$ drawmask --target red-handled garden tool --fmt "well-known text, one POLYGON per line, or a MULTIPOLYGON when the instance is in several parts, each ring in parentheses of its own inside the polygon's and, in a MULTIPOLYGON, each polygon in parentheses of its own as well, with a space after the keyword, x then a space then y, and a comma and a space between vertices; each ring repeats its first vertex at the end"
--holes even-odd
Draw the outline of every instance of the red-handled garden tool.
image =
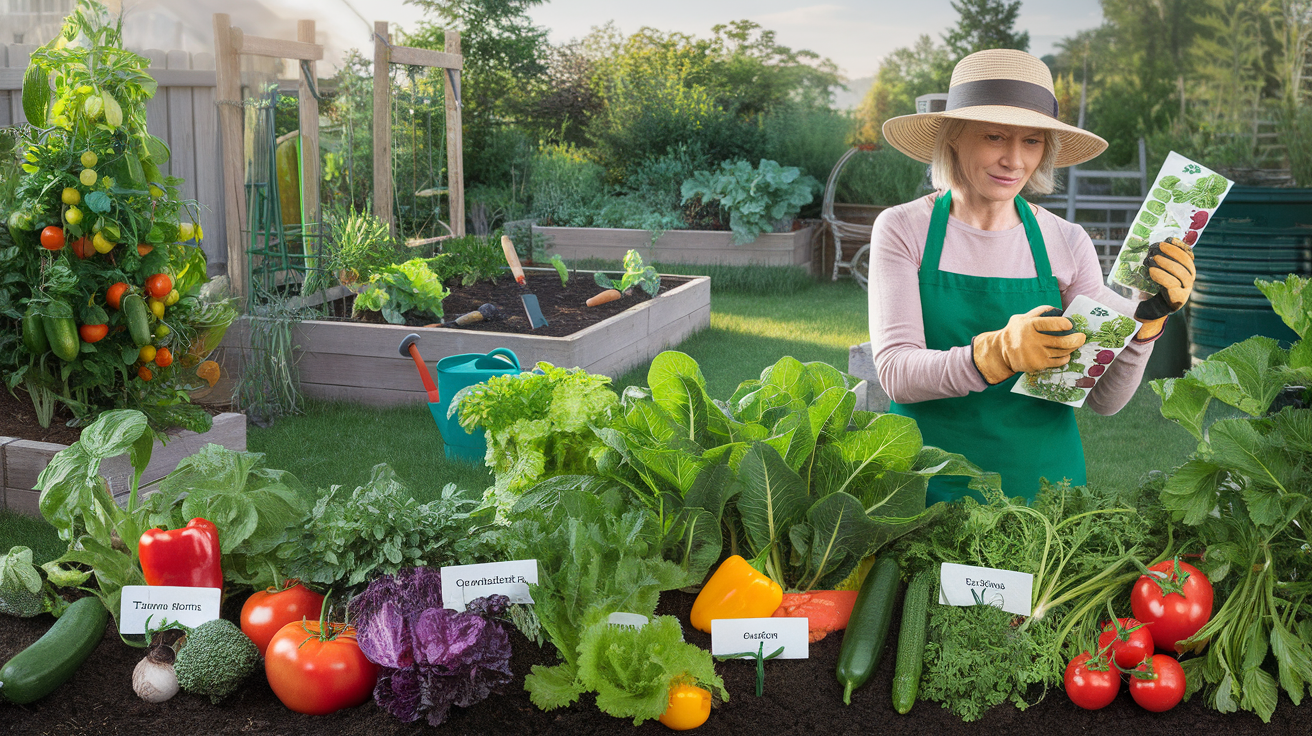
POLYGON ((417 368, 426 391, 429 404, 440 404, 439 391, 425 363, 419 353, 417 343, 420 338, 418 334, 412 333, 405 337, 399 347, 399 352, 402 357, 408 357, 413 360, 417 368))

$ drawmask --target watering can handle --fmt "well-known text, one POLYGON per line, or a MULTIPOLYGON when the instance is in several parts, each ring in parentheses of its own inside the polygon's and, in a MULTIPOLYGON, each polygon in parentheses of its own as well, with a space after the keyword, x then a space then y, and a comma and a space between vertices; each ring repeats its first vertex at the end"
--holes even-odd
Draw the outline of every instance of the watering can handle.
POLYGON ((522 371, 522 368, 518 359, 514 352, 507 348, 497 348, 487 353, 485 357, 491 358, 495 356, 500 356, 504 358, 508 358, 516 369, 522 371))

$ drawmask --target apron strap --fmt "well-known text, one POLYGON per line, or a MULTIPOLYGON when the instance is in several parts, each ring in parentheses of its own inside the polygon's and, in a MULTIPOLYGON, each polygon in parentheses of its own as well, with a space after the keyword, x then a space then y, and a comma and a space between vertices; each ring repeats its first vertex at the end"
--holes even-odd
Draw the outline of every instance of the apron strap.
MULTIPOLYGON (((922 259, 921 272, 928 273, 938 271, 950 213, 951 199, 950 189, 939 196, 935 202, 922 259)), ((1036 277, 1046 281, 1053 277, 1044 239, 1040 228, 1028 202, 1018 195, 1014 203, 1025 230, 1035 267, 1036 277)))

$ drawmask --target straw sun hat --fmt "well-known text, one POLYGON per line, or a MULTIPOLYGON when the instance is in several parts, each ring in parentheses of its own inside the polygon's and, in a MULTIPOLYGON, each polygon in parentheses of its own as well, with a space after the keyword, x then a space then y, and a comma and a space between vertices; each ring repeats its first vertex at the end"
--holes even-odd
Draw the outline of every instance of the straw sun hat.
POLYGON ((1060 142, 1060 148, 1055 167, 1071 166, 1092 159, 1106 149, 1108 143, 1099 136, 1057 120, 1058 107, 1050 70, 1041 60, 1023 51, 1006 49, 991 49, 977 52, 963 58, 954 69, 944 111, 901 116, 887 120, 882 127, 884 137, 891 145, 914 159, 927 163, 932 161, 936 135, 943 118, 954 118, 1033 128, 1054 130, 1060 142))

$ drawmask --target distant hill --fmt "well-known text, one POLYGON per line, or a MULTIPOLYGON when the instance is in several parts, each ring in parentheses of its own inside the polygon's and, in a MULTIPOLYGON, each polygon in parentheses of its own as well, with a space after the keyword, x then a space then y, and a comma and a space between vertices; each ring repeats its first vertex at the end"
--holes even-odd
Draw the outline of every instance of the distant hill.
POLYGON ((874 81, 874 77, 870 76, 851 80, 845 85, 849 88, 845 91, 840 88, 835 88, 835 95, 834 108, 841 110, 857 109, 874 81))

